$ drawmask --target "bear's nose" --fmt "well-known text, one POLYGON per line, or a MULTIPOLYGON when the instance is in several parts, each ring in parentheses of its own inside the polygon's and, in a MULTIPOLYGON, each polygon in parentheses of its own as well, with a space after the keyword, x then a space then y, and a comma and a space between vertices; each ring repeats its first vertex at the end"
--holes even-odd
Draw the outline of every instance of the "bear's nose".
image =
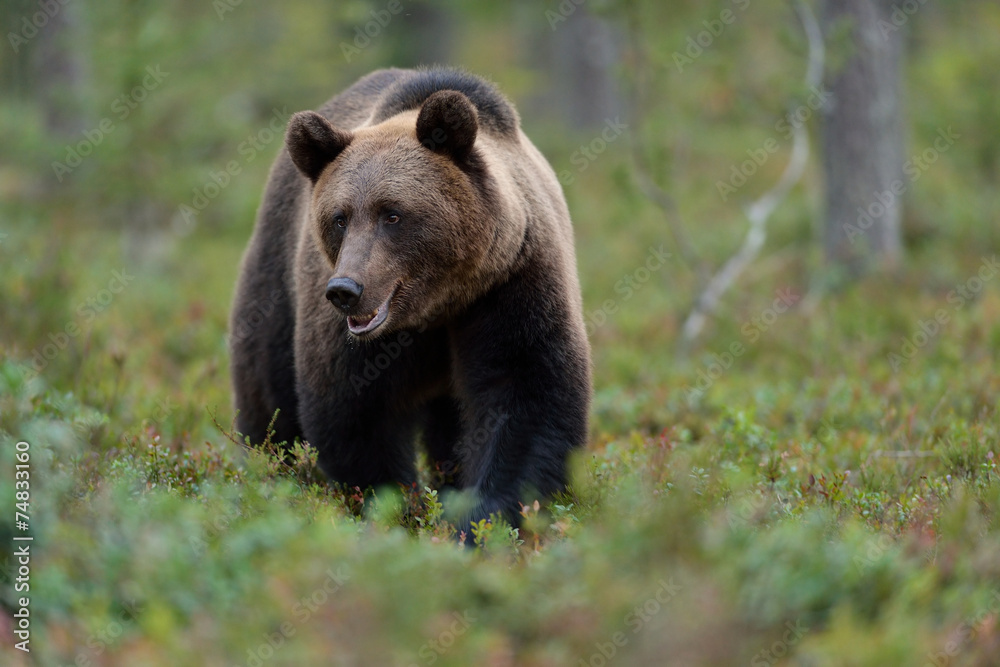
POLYGON ((345 312, 350 311, 358 302, 363 292, 364 287, 353 280, 354 279, 344 277, 338 278, 330 278, 327 286, 326 295, 327 299, 335 306, 345 312))

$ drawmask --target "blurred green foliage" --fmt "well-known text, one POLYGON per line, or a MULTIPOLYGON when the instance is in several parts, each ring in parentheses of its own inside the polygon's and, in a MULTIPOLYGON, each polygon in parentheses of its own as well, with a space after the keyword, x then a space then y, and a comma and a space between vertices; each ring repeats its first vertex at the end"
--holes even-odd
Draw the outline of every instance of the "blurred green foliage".
MULTIPOLYGON (((993 1, 926 3, 908 22, 906 82, 911 156, 930 146, 941 127, 961 135, 907 190, 905 267, 825 294, 815 231, 821 185, 816 164, 772 218, 766 250, 727 298, 699 346, 683 357, 673 351, 697 281, 676 258, 626 292, 616 287, 646 262, 651 247, 676 252, 661 213, 636 187, 629 148, 634 142, 690 223, 692 242, 714 263, 731 254, 746 230, 740 207, 774 183, 789 156, 787 142, 729 202, 720 200, 715 183, 769 137, 801 89, 805 42, 786 3, 590 2, 552 23, 571 3, 403 3, 404 10, 380 25, 387 3, 112 2, 70 2, 16 53, 7 36, 0 53, 0 409, 2 542, 13 545, 14 442, 31 442, 32 660, 42 665, 563 664, 992 664, 1000 650, 1000 478, 1000 278, 969 283, 1000 246, 997 118, 1000 9, 993 1), (525 526, 451 527, 435 494, 422 488, 379 494, 328 487, 305 448, 291 462, 231 442, 225 323, 237 267, 280 136, 261 135, 275 117, 313 107, 368 70, 440 58, 492 77, 520 107, 525 128, 557 169, 574 177, 564 186, 576 224, 578 258, 595 362, 591 444, 575 459, 572 488, 550 503, 525 508, 525 526), (624 102, 626 131, 582 171, 573 156, 602 130, 564 122, 545 49, 586 12, 609 22, 620 56, 611 73, 624 102), (710 21, 737 4, 747 8, 694 62, 679 70, 673 56, 710 21), (104 118, 114 127, 61 181, 53 165, 100 130, 104 118), (802 299, 772 321, 765 315, 781 289, 802 299), (344 50, 373 19, 379 30, 348 62, 344 50), (181 212, 216 183, 218 190, 190 225, 181 212), (461 550, 450 538, 467 528, 480 548, 461 550), (641 89, 640 124, 626 109, 635 85, 641 89), (636 78, 637 48, 652 65, 647 79, 636 78), (949 320, 928 336, 927 323, 943 308, 949 320), (959 308, 948 296, 964 286, 973 293, 959 308), (148 67, 168 74, 154 85, 148 67)), ((10 1, 0 9, 5 35, 18 34, 39 3, 10 1)), ((3 664, 26 664, 5 614, 0 619, 3 664)), ((0 605, 15 610, 11 548, 3 547, 0 605)))

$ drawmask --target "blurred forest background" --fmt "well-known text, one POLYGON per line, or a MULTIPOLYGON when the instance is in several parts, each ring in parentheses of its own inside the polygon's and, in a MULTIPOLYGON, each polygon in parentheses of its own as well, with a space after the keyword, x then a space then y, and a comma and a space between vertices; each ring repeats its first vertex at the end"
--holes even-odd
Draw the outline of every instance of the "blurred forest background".
MULTIPOLYGON (((13 617, 0 614, 3 664, 208 664, 773 665, 993 664, 1000 653, 1000 375, 1000 187, 1000 6, 992 0, 827 0, 805 4, 749 0, 356 1, 330 2, 3 0, 0 7, 0 380, 1 499, 14 506, 14 442, 32 444, 32 652, 16 651, 13 617), (381 498, 327 487, 304 450, 294 466, 231 443, 226 323, 238 263, 289 114, 314 107, 374 68, 454 64, 491 79, 517 104, 524 128, 560 175, 572 215, 595 369, 591 445, 578 457, 571 491, 548 505, 526 508, 522 530, 488 524, 473 528, 480 550, 458 550, 430 490, 381 498), (813 15, 822 29, 822 70, 808 30, 813 15), (799 173, 768 200, 808 142, 799 173)), ((4 546, 0 605, 16 610, 13 560, 4 546)), ((6 514, 0 524, 5 546, 18 531, 6 514)))

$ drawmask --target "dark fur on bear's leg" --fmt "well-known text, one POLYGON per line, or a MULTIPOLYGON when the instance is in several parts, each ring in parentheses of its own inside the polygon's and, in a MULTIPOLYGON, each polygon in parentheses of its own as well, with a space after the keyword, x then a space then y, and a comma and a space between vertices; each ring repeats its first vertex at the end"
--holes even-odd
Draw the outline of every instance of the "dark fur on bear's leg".
POLYGON ((452 396, 448 395, 434 399, 427 406, 423 436, 433 479, 439 488, 449 490, 457 487, 460 471, 460 462, 458 456, 458 447, 462 434, 461 407, 452 396))
POLYGON ((232 376, 240 429, 258 444, 275 409, 281 409, 276 438, 290 441, 299 436, 318 450, 320 467, 334 480, 352 486, 410 485, 416 480, 414 443, 421 431, 432 467, 442 473, 441 489, 458 488, 471 498, 456 527, 468 534, 470 523, 497 513, 517 526, 521 505, 564 488, 568 455, 586 442, 590 391, 590 363, 568 211, 555 173, 523 133, 514 107, 487 81, 455 70, 381 70, 362 79, 315 112, 299 112, 291 118, 284 151, 274 165, 241 273, 231 321, 232 376))
POLYGON ((498 511, 513 526, 519 525, 521 503, 550 495, 565 487, 566 459, 576 444, 585 440, 587 427, 588 363, 577 342, 566 334, 565 320, 570 314, 530 289, 532 273, 542 267, 526 271, 484 297, 458 320, 454 335, 456 354, 455 380, 470 414, 469 433, 489 433, 487 441, 480 443, 469 442, 465 486, 474 490, 479 502, 467 518, 476 521, 498 511))
POLYGON ((329 359, 325 350, 302 346, 299 392, 299 415, 306 438, 318 448, 320 467, 334 479, 360 488, 402 484, 409 487, 416 480, 414 443, 425 412, 421 403, 414 400, 414 394, 433 393, 444 381, 448 371, 447 350, 442 332, 409 333, 402 339, 405 345, 391 339, 383 345, 360 342, 340 351, 335 360, 329 359), (316 368, 329 369, 320 374, 316 368))

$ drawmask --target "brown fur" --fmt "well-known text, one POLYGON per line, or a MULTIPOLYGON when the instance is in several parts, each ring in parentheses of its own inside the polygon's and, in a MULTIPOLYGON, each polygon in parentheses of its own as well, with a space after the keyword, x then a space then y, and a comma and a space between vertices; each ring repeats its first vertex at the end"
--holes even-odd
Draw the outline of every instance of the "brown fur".
POLYGON ((335 479, 354 485, 414 481, 413 442, 419 430, 435 464, 454 473, 455 484, 472 492, 475 505, 465 518, 478 518, 500 511, 513 521, 525 493, 551 494, 565 483, 565 455, 585 441, 590 389, 590 364, 574 256, 572 227, 561 189, 549 165, 519 128, 513 107, 481 79, 448 70, 413 71, 387 70, 370 74, 316 112, 297 113, 289 123, 287 147, 275 164, 242 269, 233 311, 232 369, 239 429, 258 442, 275 409, 281 409, 277 438, 303 437, 319 450, 321 466, 335 479), (343 313, 327 301, 327 281, 345 277, 363 288, 355 306, 343 313), (245 335, 235 336, 265 295, 280 295, 272 313, 245 335), (346 325, 363 321, 389 299, 386 320, 374 330, 356 335, 346 325), (395 346, 400 353, 372 379, 370 368, 395 346))

